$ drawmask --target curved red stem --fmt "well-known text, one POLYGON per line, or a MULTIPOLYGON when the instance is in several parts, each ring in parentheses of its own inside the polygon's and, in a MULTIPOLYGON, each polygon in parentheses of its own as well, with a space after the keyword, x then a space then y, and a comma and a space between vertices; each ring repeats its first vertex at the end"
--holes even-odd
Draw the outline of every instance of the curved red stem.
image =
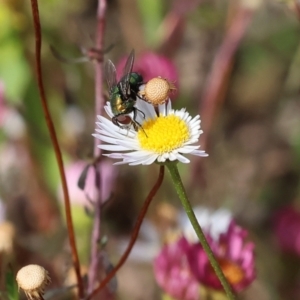
POLYGON ((106 286, 111 279, 115 276, 117 271, 120 269, 127 259, 135 243, 139 233, 140 228, 147 211, 150 204, 152 200, 162 183, 164 175, 164 166, 160 166, 160 169, 158 178, 155 184, 152 189, 148 195, 139 215, 137 219, 137 221, 129 243, 126 250, 123 254, 117 265, 114 268, 105 278, 93 292, 88 296, 86 300, 91 300, 100 290, 106 286))
POLYGON ((62 183, 65 205, 65 212, 66 216, 67 226, 69 241, 71 249, 73 262, 77 278, 79 298, 83 298, 84 294, 84 288, 81 276, 80 269, 80 265, 77 251, 74 231, 72 219, 70 202, 66 179, 64 169, 61 151, 59 145, 55 129, 49 110, 43 82, 41 62, 41 48, 42 42, 40 20, 37 0, 31 0, 31 5, 33 16, 35 35, 36 61, 37 75, 38 87, 42 105, 43 111, 48 129, 55 153, 56 158, 62 183))

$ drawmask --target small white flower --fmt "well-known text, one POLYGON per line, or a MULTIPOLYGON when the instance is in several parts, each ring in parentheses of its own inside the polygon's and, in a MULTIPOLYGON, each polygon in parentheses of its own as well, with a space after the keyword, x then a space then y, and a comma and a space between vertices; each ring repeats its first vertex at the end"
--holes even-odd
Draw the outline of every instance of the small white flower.
MULTIPOLYGON (((227 209, 223 208, 213 211, 205 207, 201 206, 196 206, 193 210, 198 221, 204 232, 209 233, 214 240, 218 240, 220 234, 225 233, 228 231, 229 226, 233 219, 232 213, 227 209)), ((185 212, 182 212, 179 216, 179 223, 183 229, 184 236, 191 242, 197 242, 198 240, 197 236, 185 212)))
MULTIPOLYGON (((183 107, 181 110, 173 110, 171 106, 171 100, 167 104, 159 105, 158 110, 159 115, 157 115, 153 106, 141 100, 137 99, 136 108, 144 113, 145 118, 141 112, 138 112, 136 120, 142 127, 135 131, 132 125, 128 129, 121 128, 113 124, 111 120, 98 115, 99 122, 96 123, 100 129, 96 129, 96 132, 93 136, 105 142, 97 147, 114 153, 105 155, 111 158, 123 160, 114 164, 145 165, 149 165, 156 161, 161 162, 168 160, 173 161, 177 160, 183 163, 188 163, 191 161, 181 154, 191 154, 204 157, 208 155, 203 150, 198 150, 200 146, 191 144, 197 143, 202 132, 200 128, 200 119, 199 115, 193 118, 189 114, 183 107)), ((109 102, 104 108, 111 119, 113 116, 109 102)))

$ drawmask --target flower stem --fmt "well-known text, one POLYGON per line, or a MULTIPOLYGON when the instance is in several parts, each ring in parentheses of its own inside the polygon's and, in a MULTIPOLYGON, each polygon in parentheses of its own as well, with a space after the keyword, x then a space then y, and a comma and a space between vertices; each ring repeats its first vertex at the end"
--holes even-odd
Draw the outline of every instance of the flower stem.
MULTIPOLYGON (((94 222, 93 226, 91 244, 91 260, 88 273, 88 292, 91 293, 97 281, 97 276, 103 269, 99 253, 100 252, 99 245, 99 241, 101 238, 101 217, 102 205, 101 192, 100 188, 103 181, 103 165, 100 158, 101 156, 101 150, 98 146, 99 142, 94 141, 94 156, 95 160, 94 164, 95 174, 94 194, 95 210, 94 222)), ((95 119, 97 119, 97 115, 102 115, 104 103, 103 84, 103 59, 97 59, 94 64, 95 66, 95 119)), ((96 43, 95 47, 99 53, 103 54, 104 33, 105 27, 105 17, 107 5, 106 0, 98 0, 97 17, 96 39, 96 43)))
POLYGON ((147 197, 140 213, 137 219, 135 227, 130 239, 130 241, 125 251, 117 264, 114 268, 94 290, 86 299, 86 300, 90 300, 108 284, 111 279, 115 276, 117 272, 123 265, 127 259, 137 239, 142 223, 147 212, 150 204, 153 198, 156 194, 162 183, 164 176, 164 167, 162 164, 159 171, 159 175, 155 184, 151 190, 147 197))
POLYGON ((177 161, 173 162, 169 162, 171 161, 165 163, 170 173, 177 193, 181 201, 185 211, 191 223, 202 246, 207 255, 210 262, 225 291, 228 299, 232 300, 236 299, 231 287, 223 273, 210 247, 200 226, 197 220, 191 205, 189 201, 178 170, 177 165, 177 161))
POLYGON ((84 286, 83 281, 81 275, 80 267, 80 263, 78 253, 76 245, 75 233, 73 223, 71 211, 71 207, 69 195, 63 161, 62 155, 57 136, 53 121, 51 116, 45 91, 43 80, 41 58, 42 36, 39 12, 38 4, 38 0, 31 0, 31 5, 35 35, 35 56, 37 76, 38 87, 43 111, 45 119, 50 136, 51 140, 54 150, 57 162, 61 180, 64 197, 65 209, 66 220, 69 240, 74 268, 77 280, 78 290, 78 295, 81 300, 84 295, 84 286))

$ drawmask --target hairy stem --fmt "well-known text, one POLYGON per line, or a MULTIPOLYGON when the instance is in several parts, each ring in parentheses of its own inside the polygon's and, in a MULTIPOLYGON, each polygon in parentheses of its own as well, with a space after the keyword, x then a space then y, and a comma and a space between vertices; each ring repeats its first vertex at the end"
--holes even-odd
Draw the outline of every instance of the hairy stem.
POLYGON ((178 170, 177 165, 177 161, 173 162, 167 162, 166 165, 170 173, 177 193, 180 199, 186 213, 190 221, 201 244, 206 253, 211 264, 225 291, 229 299, 232 300, 236 299, 231 287, 223 273, 223 272, 218 263, 208 243, 195 215, 192 207, 189 201, 178 170))
MULTIPOLYGON (((95 176, 94 192, 95 212, 91 242, 91 260, 88 273, 88 292, 91 293, 97 280, 97 273, 101 273, 102 266, 101 265, 99 251, 99 241, 101 237, 101 211, 102 203, 100 187, 103 174, 101 174, 101 160, 97 159, 101 154, 101 149, 98 147, 99 141, 94 138, 94 156, 96 160, 94 164, 95 176)), ((95 61, 95 120, 98 115, 102 115, 104 103, 103 92, 103 56, 104 32, 105 26, 106 0, 98 0, 96 36, 96 43, 95 47, 101 58, 95 61)))

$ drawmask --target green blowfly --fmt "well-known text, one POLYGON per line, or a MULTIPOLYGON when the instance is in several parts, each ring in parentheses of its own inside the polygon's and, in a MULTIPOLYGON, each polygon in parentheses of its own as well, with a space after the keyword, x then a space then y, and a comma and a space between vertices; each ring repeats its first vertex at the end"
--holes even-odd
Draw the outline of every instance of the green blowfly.
POLYGON ((119 127, 124 128, 128 128, 128 125, 134 124, 133 125, 135 129, 138 127, 142 128, 141 124, 136 120, 137 114, 139 111, 145 118, 145 114, 140 110, 135 107, 136 101, 138 94, 140 86, 144 84, 142 76, 138 73, 132 71, 133 66, 134 62, 134 51, 133 49, 127 59, 123 72, 123 74, 119 82, 117 82, 116 75, 116 70, 115 66, 111 60, 108 60, 105 65, 105 74, 109 91, 109 99, 113 115, 112 122, 119 127), (133 111, 133 118, 129 116, 133 111))

